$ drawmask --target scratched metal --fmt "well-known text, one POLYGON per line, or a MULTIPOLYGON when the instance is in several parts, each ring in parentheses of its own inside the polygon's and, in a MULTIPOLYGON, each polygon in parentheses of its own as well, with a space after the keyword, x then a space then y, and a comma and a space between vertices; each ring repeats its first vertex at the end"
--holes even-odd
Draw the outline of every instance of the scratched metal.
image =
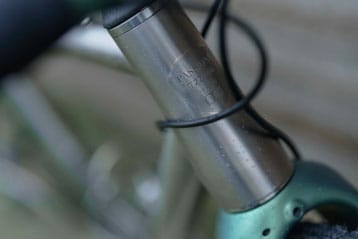
MULTIPOLYGON (((174 119, 192 119, 198 117, 206 116, 219 112, 235 103, 235 99, 232 94, 226 81, 221 67, 202 39, 199 33, 175 1, 170 1, 152 16, 147 19, 141 24, 123 34, 119 34, 120 25, 110 31, 116 42, 136 72, 140 75, 158 103, 166 117, 174 119)), ((279 143, 275 140, 266 136, 261 128, 245 113, 241 112, 224 120, 202 127, 174 130, 188 150, 190 160, 198 176, 201 181, 224 209, 228 211, 241 211, 251 209, 267 201, 280 191, 293 174, 293 164, 279 143)))

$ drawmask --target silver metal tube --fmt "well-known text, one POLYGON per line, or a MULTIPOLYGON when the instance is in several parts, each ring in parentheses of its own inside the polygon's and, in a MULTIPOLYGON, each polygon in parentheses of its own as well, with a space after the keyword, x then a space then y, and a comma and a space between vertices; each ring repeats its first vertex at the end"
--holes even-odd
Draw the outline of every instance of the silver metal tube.
MULTIPOLYGON (((191 119, 217 113, 229 107, 235 103, 235 99, 226 81, 221 67, 216 60, 201 37, 199 33, 176 1, 157 1, 152 5, 120 25, 110 30, 112 36, 135 71, 142 77, 158 103, 166 117, 173 119, 191 119)), ((205 126, 193 128, 174 130, 190 152, 190 159, 201 181, 224 209, 231 212, 243 211, 254 208, 272 198, 289 180, 293 172, 293 164, 277 141, 263 135, 263 129, 245 113, 241 112, 221 121, 205 126)))

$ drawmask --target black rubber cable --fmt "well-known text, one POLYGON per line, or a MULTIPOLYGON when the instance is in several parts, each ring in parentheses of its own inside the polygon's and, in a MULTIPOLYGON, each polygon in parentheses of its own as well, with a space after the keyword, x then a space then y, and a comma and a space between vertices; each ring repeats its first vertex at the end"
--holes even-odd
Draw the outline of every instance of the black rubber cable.
MULTIPOLYGON (((250 104, 252 101, 262 88, 267 78, 268 68, 268 59, 265 47, 258 33, 244 20, 235 16, 229 15, 227 10, 228 6, 228 0, 215 0, 210 9, 202 31, 202 36, 205 38, 216 16, 220 13, 219 40, 219 46, 221 58, 226 78, 238 102, 230 108, 219 113, 210 116, 192 120, 185 121, 181 120, 170 120, 158 122, 161 129, 170 128, 188 128, 206 125, 220 120, 229 116, 243 109, 267 131, 271 134, 270 135, 283 141, 291 151, 293 155, 296 159, 300 159, 301 156, 296 146, 289 136, 274 126, 261 116, 256 111, 250 104), (260 72, 256 83, 252 90, 245 97, 238 85, 237 85, 232 73, 227 52, 227 24, 229 21, 233 23, 247 35, 253 43, 257 49, 260 57, 260 72)), ((204 7, 200 4, 198 5, 192 4, 188 4, 185 6, 192 10, 201 11, 207 11, 209 7, 204 7)))
MULTIPOLYGON (((227 24, 229 19, 228 12, 228 8, 229 0, 222 0, 222 7, 220 20, 219 33, 219 46, 221 58, 222 63, 226 77, 229 83, 231 89, 233 89, 237 100, 243 101, 251 96, 250 93, 245 97, 235 80, 233 75, 229 60, 227 48, 227 24)), ((291 151, 293 155, 297 160, 301 159, 301 155, 297 147, 290 137, 282 131, 273 125, 261 116, 250 104, 253 98, 252 96, 250 100, 246 106, 246 112, 257 122, 266 130, 275 137, 282 140, 287 146, 291 151)), ((261 39, 254 29, 247 23, 243 20, 236 17, 235 20, 231 20, 249 37, 257 48, 261 57, 266 59, 261 61, 267 63, 268 59, 265 47, 261 39)), ((267 77, 268 65, 262 63, 259 77, 263 77, 265 82, 267 77)))
POLYGON ((207 19, 206 20, 202 29, 201 34, 203 38, 206 38, 207 34, 211 27, 214 20, 220 9, 220 7, 222 0, 215 0, 211 7, 210 8, 207 19))
MULTIPOLYGON (((250 37, 253 41, 258 50, 260 57, 260 72, 257 81, 252 90, 248 93, 246 97, 241 97, 241 99, 231 107, 219 113, 215 114, 209 116, 191 120, 175 120, 159 121, 159 128, 187 128, 201 126, 209 124, 218 121, 227 117, 241 110, 246 108, 250 103, 258 94, 262 88, 267 78, 267 70, 268 60, 266 52, 264 47, 261 41, 253 31, 248 30, 250 37)), ((220 5, 221 0, 218 1, 216 0, 213 6, 215 7, 210 10, 209 17, 206 22, 204 26, 202 34, 205 35, 207 31, 212 23, 213 19, 213 14, 216 14, 220 5)), ((230 88, 234 89, 238 88, 234 82, 234 84, 230 83, 230 88)), ((223 59, 227 66, 227 60, 226 55, 223 59)), ((226 28, 226 18, 223 22, 225 23, 224 28, 226 28)), ((225 73, 226 76, 231 75, 230 73, 225 73)), ((226 52, 226 46, 223 51, 226 52)), ((225 45, 224 41, 222 45, 225 45)), ((226 72, 225 66, 224 71, 226 72)), ((226 34, 224 34, 224 39, 226 34)), ((219 28, 222 29, 222 27, 219 28)))

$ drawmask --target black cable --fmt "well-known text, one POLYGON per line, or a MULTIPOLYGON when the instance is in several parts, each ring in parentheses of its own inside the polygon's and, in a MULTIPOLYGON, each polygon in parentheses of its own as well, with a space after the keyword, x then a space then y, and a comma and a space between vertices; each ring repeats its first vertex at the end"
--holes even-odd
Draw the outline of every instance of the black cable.
MULTIPOLYGON (((229 0, 222 0, 222 7, 220 16, 219 37, 219 46, 222 64, 223 66, 225 75, 229 83, 231 89, 233 89, 237 100, 243 101, 249 97, 249 93, 246 98, 237 84, 234 78, 230 64, 229 59, 227 52, 227 25, 229 18, 228 13, 228 6, 229 0)), ((246 105, 246 112, 257 122, 266 130, 275 137, 282 140, 287 146, 291 151, 293 155, 296 159, 301 159, 301 155, 294 142, 290 138, 289 136, 266 120, 250 105, 251 101, 246 105)), ((264 45, 258 35, 251 26, 241 19, 237 17, 231 19, 246 35, 250 37, 252 41, 257 48, 260 54, 260 57, 266 60, 262 62, 268 63, 268 59, 264 45)), ((267 77, 267 65, 261 65, 260 77, 267 77)))
MULTIPOLYGON (((220 113, 206 117, 188 121, 176 120, 172 120, 159 122, 159 126, 161 129, 168 128, 186 128, 206 125, 217 121, 227 117, 239 111, 244 109, 248 114, 252 118, 261 125, 261 127, 270 133, 274 137, 283 141, 291 151, 293 155, 296 159, 301 159, 301 155, 296 146, 289 136, 262 117, 250 104, 253 99, 259 92, 267 79, 268 67, 268 59, 265 47, 259 35, 249 24, 239 17, 230 15, 228 13, 228 0, 215 0, 210 9, 202 31, 202 36, 205 37, 211 26, 216 15, 220 12, 219 41, 219 48, 224 71, 230 87, 233 91, 234 95, 238 102, 228 109, 220 113), (256 83, 252 90, 245 97, 238 85, 237 85, 232 72, 227 51, 227 24, 229 20, 231 22, 248 36, 257 49, 260 57, 260 72, 256 83), (222 6, 220 11, 220 5, 222 6)), ((186 7, 198 11, 207 11, 209 7, 195 4, 186 4, 186 7)))
MULTIPOLYGON (((187 128, 201 126, 209 124, 220 120, 230 116, 235 113, 246 108, 250 103, 258 94, 262 88, 267 78, 267 70, 268 60, 265 49, 259 38, 258 39, 257 34, 250 34, 252 39, 256 46, 259 51, 260 59, 260 73, 258 77, 257 81, 252 90, 248 93, 246 97, 241 97, 241 99, 231 107, 222 111, 222 112, 209 116, 191 120, 174 120, 160 121, 158 125, 161 129, 168 128, 187 128)), ((216 1, 210 11, 209 16, 204 26, 202 34, 206 34, 207 31, 212 23, 213 19, 212 14, 216 14, 219 10, 220 3, 222 0, 216 1)), ((227 20, 226 19, 223 21, 224 26, 220 27, 221 31, 226 28, 226 24, 227 20)), ((231 83, 230 86, 234 89, 238 88, 235 83, 231 83)), ((222 60, 227 64, 227 58, 225 55, 222 60)), ((226 54, 226 45, 224 49, 224 54, 226 54)), ((227 77, 232 76, 230 73, 226 75, 227 77)), ((224 38, 226 34, 220 34, 224 38)), ((225 39, 223 39, 223 45, 225 45, 225 39)), ((247 32, 250 32, 250 28, 248 28, 247 32)), ((233 82, 235 81, 230 80, 229 82, 233 82)))
POLYGON ((222 0, 215 0, 215 1, 212 5, 209 11, 208 16, 205 22, 202 31, 201 29, 201 34, 203 38, 206 38, 208 32, 220 8, 220 7, 222 0))
POLYGON ((259 123, 261 127, 262 127, 271 134, 278 139, 282 140, 290 150, 296 160, 301 160, 302 158, 301 154, 293 140, 285 133, 264 118, 251 106, 249 106, 246 111, 257 123, 259 123))

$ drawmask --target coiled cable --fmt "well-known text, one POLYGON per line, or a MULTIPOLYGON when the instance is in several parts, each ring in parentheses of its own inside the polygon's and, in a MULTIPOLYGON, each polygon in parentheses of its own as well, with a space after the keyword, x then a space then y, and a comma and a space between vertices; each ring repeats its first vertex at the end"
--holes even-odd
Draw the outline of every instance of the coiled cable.
MULTIPOLYGON (((201 32, 203 37, 205 38, 211 27, 216 16, 220 15, 219 30, 219 43, 220 57, 226 78, 232 90, 237 101, 233 106, 221 112, 212 115, 191 120, 168 120, 158 122, 158 126, 162 129, 169 128, 187 128, 203 126, 212 123, 216 122, 242 110, 245 110, 249 116, 257 122, 262 128, 266 130, 269 135, 280 140, 285 143, 292 153, 295 159, 301 159, 301 155, 295 144, 289 136, 262 117, 251 105, 251 103, 261 90, 267 80, 269 64, 267 51, 259 35, 249 23, 236 16, 229 15, 228 10, 229 0, 215 0, 211 7, 209 9, 208 15, 201 32), (227 41, 227 28, 230 21, 244 33, 245 33, 254 45, 259 53, 260 65, 259 73, 254 87, 245 96, 237 84, 233 75, 228 56, 227 41)), ((192 10, 201 11, 207 11, 208 7, 200 5, 190 4, 186 4, 185 6, 192 10)))

